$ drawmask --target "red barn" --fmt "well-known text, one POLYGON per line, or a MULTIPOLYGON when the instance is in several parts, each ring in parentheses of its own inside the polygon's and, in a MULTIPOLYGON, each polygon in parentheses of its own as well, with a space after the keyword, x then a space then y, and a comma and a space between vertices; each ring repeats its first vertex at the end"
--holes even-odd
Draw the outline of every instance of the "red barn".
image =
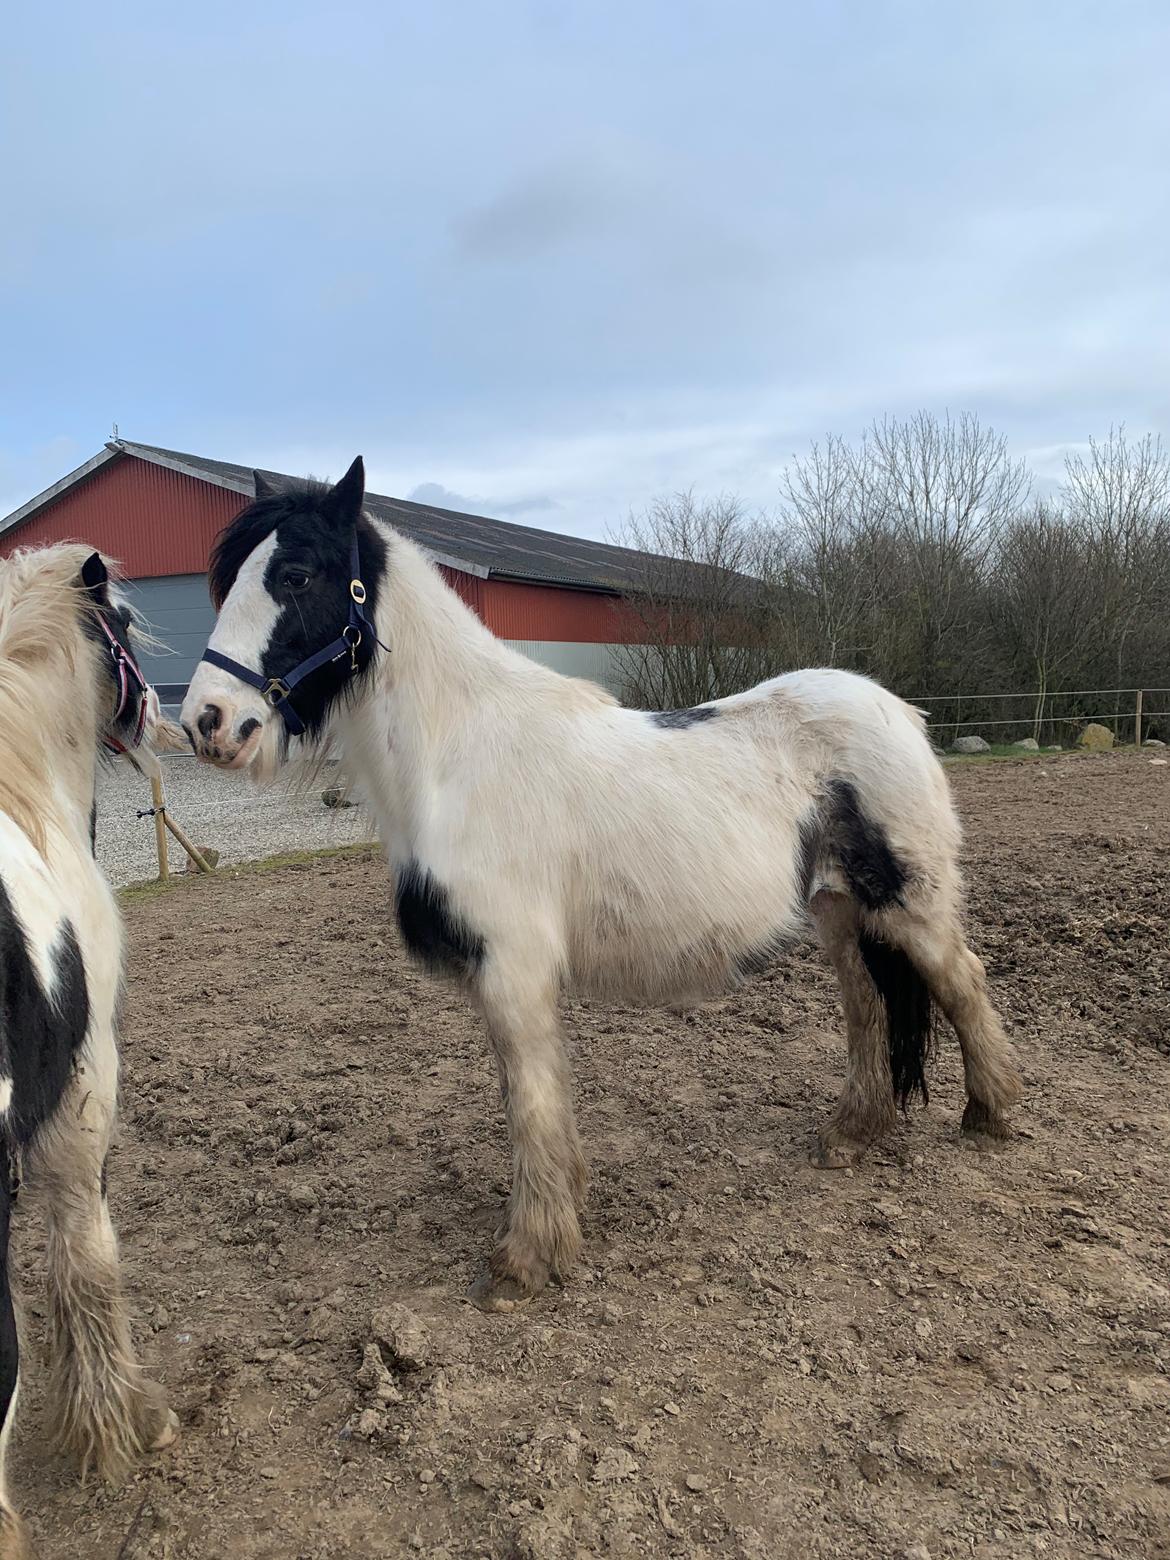
MULTIPOLYGON (((206 586, 207 561, 214 536, 253 496, 253 469, 119 439, 0 522, 0 555, 18 547, 78 538, 120 561, 133 585, 136 605, 172 654, 146 657, 144 668, 168 701, 181 699, 214 622, 206 586)), ((633 550, 369 493, 367 509, 417 542, 440 567, 446 578, 497 636, 558 671, 591 678, 618 690, 620 677, 614 647, 638 640, 637 618, 623 607, 622 593, 636 584, 647 557, 633 550)), ((278 481, 290 479, 283 473, 264 473, 278 481)))

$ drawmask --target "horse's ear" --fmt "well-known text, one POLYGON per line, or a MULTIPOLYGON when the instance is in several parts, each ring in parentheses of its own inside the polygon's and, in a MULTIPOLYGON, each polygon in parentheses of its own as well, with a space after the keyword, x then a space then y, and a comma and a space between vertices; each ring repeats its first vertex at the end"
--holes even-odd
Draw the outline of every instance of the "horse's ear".
POLYGON ((81 583, 99 607, 107 604, 108 569, 100 554, 95 551, 84 562, 81 569, 81 583))
POLYGON ((358 455, 344 475, 325 497, 322 507, 330 517, 347 524, 355 524, 360 516, 365 492, 364 464, 362 457, 358 455))
POLYGON ((260 470, 253 470, 254 490, 254 500, 258 501, 276 496, 278 490, 260 470))

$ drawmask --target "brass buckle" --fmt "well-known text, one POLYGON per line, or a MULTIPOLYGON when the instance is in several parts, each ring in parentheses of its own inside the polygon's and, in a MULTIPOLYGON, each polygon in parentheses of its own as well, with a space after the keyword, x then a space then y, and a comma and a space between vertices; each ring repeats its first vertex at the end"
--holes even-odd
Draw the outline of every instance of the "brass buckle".
POLYGON ((367 598, 366 588, 361 580, 356 578, 351 580, 350 585, 350 594, 355 603, 359 605, 364 605, 367 598))
POLYGON ((270 678, 263 691, 263 696, 271 707, 275 708, 282 702, 288 699, 290 695, 290 690, 280 678, 270 678))

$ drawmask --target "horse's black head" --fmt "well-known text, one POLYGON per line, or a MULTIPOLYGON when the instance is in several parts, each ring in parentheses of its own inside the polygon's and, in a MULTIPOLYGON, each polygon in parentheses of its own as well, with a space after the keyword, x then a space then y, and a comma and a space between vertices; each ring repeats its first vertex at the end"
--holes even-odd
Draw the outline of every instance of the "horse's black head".
MULTIPOLYGON (((307 660, 337 639, 350 620, 353 538, 358 541, 360 578, 366 589, 365 615, 373 622, 386 559, 385 541, 363 516, 364 470, 360 456, 334 487, 310 482, 279 486, 256 472, 256 498, 227 526, 216 541, 209 567, 209 588, 219 616, 208 648, 268 683, 291 676, 307 660)), ((274 763, 285 755, 288 730, 272 699, 226 668, 205 662, 196 670, 181 717, 199 757, 233 768, 246 767, 263 748, 274 763)), ((288 702, 307 737, 318 737, 339 698, 351 696, 361 686, 378 647, 367 630, 352 649, 307 674, 289 694, 288 702)))
MULTIPOLYGON (((107 566, 99 553, 95 552, 82 565, 80 576, 83 604, 82 621, 85 634, 98 646, 99 656, 110 690, 110 713, 101 733, 116 747, 135 747, 141 739, 151 711, 152 692, 139 669, 132 640, 135 623, 134 614, 123 596, 112 585, 107 566)), ((158 714, 156 701, 152 712, 158 714)))

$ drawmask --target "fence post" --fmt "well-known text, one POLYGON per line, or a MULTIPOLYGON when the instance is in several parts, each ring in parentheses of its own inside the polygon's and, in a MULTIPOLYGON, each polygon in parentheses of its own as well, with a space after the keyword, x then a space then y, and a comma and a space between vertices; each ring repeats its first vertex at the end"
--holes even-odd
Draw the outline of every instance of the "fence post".
POLYGON ((1138 689, 1136 693, 1135 716, 1134 722, 1135 726, 1135 745, 1139 750, 1142 745, 1143 690, 1138 689))
POLYGON ((167 837, 165 815, 165 798, 160 774, 152 774, 151 783, 159 872, 159 880, 168 878, 167 837))

